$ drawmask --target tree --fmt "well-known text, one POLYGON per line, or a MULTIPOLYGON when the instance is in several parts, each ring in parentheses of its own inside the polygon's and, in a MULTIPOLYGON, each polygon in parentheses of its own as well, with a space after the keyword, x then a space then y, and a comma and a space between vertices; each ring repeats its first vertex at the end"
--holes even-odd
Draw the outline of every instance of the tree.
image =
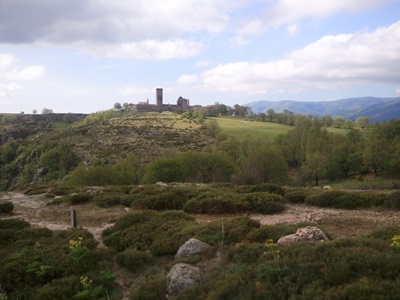
POLYGON ((336 127, 341 128, 343 127, 345 121, 344 120, 342 117, 338 116, 337 118, 336 116, 336 127))
POLYGON ((389 155, 390 143, 385 139, 380 139, 370 138, 367 143, 363 155, 363 161, 365 166, 369 168, 370 167, 373 169, 375 176, 378 176, 378 171, 383 170, 385 166, 389 160, 390 156, 389 155))
POLYGON ((361 116, 356 119, 355 123, 363 129, 365 129, 370 123, 370 122, 369 118, 365 116, 361 116))
POLYGON ((284 181, 287 177, 288 173, 288 166, 282 154, 276 150, 271 147, 266 146, 254 149, 249 155, 242 165, 239 173, 235 176, 234 181, 240 184, 251 184, 273 182, 280 182, 284 181))
POLYGON ((49 114, 53 113, 53 110, 51 109, 43 108, 42 110, 42 114, 49 114))
POLYGON ((114 109, 117 110, 121 110, 122 107, 120 103, 118 102, 117 101, 114 105, 114 109))
POLYGON ((317 151, 308 155, 305 163, 302 167, 302 172, 308 177, 313 177, 315 180, 315 186, 319 186, 319 181, 321 177, 325 174, 328 160, 326 156, 321 153, 322 152, 317 151))
POLYGON ((275 118, 276 113, 275 112, 273 109, 268 109, 267 112, 268 117, 269 121, 269 122, 273 122, 275 118))
POLYGON ((124 111, 126 111, 128 109, 129 105, 126 101, 125 104, 124 102, 122 106, 124 111))
POLYGON ((38 111, 35 109, 33 109, 32 112, 33 114, 37 114, 38 111))

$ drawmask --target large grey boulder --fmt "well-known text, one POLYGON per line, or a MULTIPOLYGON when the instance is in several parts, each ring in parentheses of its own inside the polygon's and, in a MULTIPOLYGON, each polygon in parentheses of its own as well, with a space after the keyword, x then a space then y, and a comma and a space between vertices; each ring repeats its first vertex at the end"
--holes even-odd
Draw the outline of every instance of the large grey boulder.
POLYGON ((176 254, 175 258, 181 258, 190 257, 199 254, 203 252, 207 249, 212 249, 213 247, 199 240, 192 238, 191 238, 182 245, 181 245, 176 254))
POLYGON ((295 234, 292 234, 281 237, 277 242, 277 245, 282 246, 290 246, 298 243, 307 241, 312 242, 320 242, 328 240, 328 238, 324 232, 319 228, 314 226, 306 226, 308 227, 300 228, 298 229, 295 234))
POLYGON ((172 295, 178 294, 182 291, 188 287, 201 281, 203 277, 203 273, 201 269, 196 267, 189 264, 179 263, 173 266, 170 270, 167 276, 168 282, 168 293, 172 295))

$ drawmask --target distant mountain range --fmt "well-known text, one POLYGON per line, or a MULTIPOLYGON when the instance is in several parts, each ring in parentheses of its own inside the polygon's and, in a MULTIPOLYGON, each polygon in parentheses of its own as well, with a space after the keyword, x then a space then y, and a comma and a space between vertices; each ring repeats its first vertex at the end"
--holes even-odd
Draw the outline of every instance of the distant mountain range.
POLYGON ((244 105, 250 107, 254 113, 267 113, 268 109, 272 109, 278 113, 282 113, 285 109, 296 114, 315 115, 321 116, 328 115, 335 117, 339 116, 348 119, 354 120, 361 116, 367 116, 373 123, 389 121, 393 119, 400 119, 400 97, 396 98, 361 97, 360 97, 358 98, 354 98, 342 99, 334 101, 309 102, 303 101, 302 102, 289 100, 279 101, 258 101, 249 103, 244 105))

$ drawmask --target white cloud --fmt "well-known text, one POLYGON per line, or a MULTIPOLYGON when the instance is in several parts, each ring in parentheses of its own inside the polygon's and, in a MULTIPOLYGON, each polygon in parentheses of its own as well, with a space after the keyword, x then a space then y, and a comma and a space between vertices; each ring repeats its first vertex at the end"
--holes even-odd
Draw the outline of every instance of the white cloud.
POLYGON ((118 92, 121 96, 140 96, 148 94, 153 93, 155 89, 151 89, 143 87, 133 86, 126 86, 119 89, 118 92))
POLYGON ((292 24, 288 26, 287 25, 286 29, 289 34, 294 35, 298 33, 300 29, 298 24, 292 24))
POLYGON ((20 70, 15 70, 8 72, 4 75, 7 80, 15 81, 19 81, 34 80, 39 78, 43 76, 44 74, 44 67, 42 66, 35 65, 33 66, 29 66, 24 68, 20 70))
POLYGON ((10 66, 14 63, 14 57, 10 54, 1 54, 0 52, 0 69, 4 69, 10 66))
POLYGON ((200 78, 199 76, 195 75, 183 75, 178 78, 178 83, 181 84, 185 85, 186 84, 193 84, 197 82, 200 78))
POLYGON ((396 94, 400 94, 400 88, 397 88, 395 91, 396 94))
POLYGON ((111 44, 103 45, 81 43, 76 46, 82 50, 100 56, 123 58, 131 58, 141 60, 150 60, 185 59, 197 55, 203 48, 203 44, 189 40, 177 39, 175 40, 168 40, 164 41, 152 40, 146 40, 138 42, 126 43, 115 45, 111 44))
POLYGON ((292 52, 278 60, 261 63, 239 62, 219 65, 200 74, 184 75, 179 78, 179 83, 190 82, 189 78, 196 78, 197 82, 205 89, 224 92, 240 92, 251 94, 275 93, 282 90, 293 93, 301 89, 313 88, 328 89, 340 87, 353 84, 369 82, 397 83, 400 76, 400 21, 390 26, 379 28, 375 31, 333 36, 327 36, 301 49, 292 52))
POLYGON ((7 97, 15 95, 23 89, 22 86, 16 83, 12 82, 4 84, 0 84, 0 97, 7 97))
POLYGON ((195 65, 196 67, 200 68, 204 68, 210 66, 211 62, 210 64, 210 61, 206 60, 199 60, 201 61, 197 61, 195 65))
POLYGON ((244 46, 249 44, 251 42, 247 39, 237 35, 230 39, 229 40, 230 45, 235 46, 244 46))
POLYGON ((321 1, 309 0, 304 0, 300 1, 296 0, 278 0, 267 10, 266 23, 269 26, 276 27, 293 24, 300 20, 310 17, 320 19, 328 17, 337 13, 346 11, 353 12, 374 8, 388 2, 392 2, 394 0, 354 0, 350 1, 346 0, 325 0, 321 1))
POLYGON ((34 65, 24 67, 19 64, 13 55, 9 54, 4 54, 0 53, 0 97, 7 97, 12 96, 24 89, 19 82, 34 80, 41 78, 44 74, 44 66, 34 65))

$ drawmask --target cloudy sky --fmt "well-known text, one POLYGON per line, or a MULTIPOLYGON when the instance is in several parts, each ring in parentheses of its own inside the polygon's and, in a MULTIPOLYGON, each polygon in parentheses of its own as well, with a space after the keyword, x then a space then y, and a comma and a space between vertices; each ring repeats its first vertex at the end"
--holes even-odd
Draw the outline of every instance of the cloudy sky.
POLYGON ((150 103, 155 103, 155 88, 164 87, 164 102, 174 104, 179 95, 189 99, 191 104, 209 105, 218 102, 230 105, 247 103, 258 100, 276 100, 323 101, 362 96, 400 97, 400 0, 158 0, 0 0, 0 112, 31 113, 34 108, 40 112, 44 107, 57 112, 93 112, 111 108, 115 102, 135 103, 149 99, 150 103))

